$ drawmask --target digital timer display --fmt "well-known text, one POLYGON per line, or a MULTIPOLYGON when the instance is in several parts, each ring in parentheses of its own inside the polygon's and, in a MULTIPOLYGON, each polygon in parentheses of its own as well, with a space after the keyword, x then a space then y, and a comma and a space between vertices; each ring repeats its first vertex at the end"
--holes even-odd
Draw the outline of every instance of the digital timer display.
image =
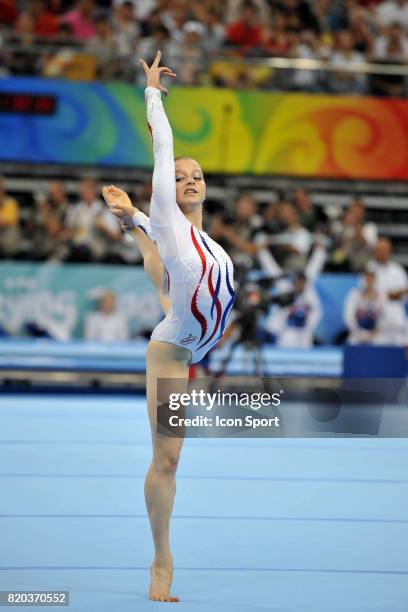
POLYGON ((13 113, 44 116, 53 115, 56 113, 57 105, 57 98, 51 95, 7 92, 0 92, 0 113, 13 113))

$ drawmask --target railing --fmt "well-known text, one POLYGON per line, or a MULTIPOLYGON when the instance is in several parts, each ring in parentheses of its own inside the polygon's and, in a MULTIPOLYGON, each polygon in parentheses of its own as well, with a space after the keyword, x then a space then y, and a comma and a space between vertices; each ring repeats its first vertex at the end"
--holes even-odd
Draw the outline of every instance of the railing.
MULTIPOLYGON (((334 64, 328 60, 297 58, 286 58, 272 57, 270 58, 254 58, 256 64, 278 69, 289 69, 314 71, 335 72, 362 74, 380 74, 398 76, 408 76, 408 64, 393 64, 377 62, 341 62, 334 64)), ((253 58, 246 58, 246 62, 252 63, 253 58)))
MULTIPOLYGON (((356 62, 333 62, 327 59, 276 57, 260 57, 240 55, 237 49, 229 47, 216 55, 202 53, 200 58, 187 60, 181 55, 172 54, 166 61, 180 68, 178 84, 197 85, 239 86, 239 82, 233 77, 234 70, 240 71, 240 78, 246 78, 244 86, 278 90, 300 90, 339 93, 345 94, 349 85, 349 93, 380 93, 374 77, 383 77, 383 95, 408 95, 407 84, 408 62, 390 62, 386 60, 380 60, 356 62), (183 74, 183 64, 185 60, 189 62, 190 70, 188 80, 183 74), (336 86, 338 76, 346 82, 340 91, 336 86), (357 85, 347 84, 347 78, 351 80, 354 75, 357 85), (302 78, 308 73, 308 78, 302 78)), ((28 65, 29 73, 41 76, 61 76, 67 78, 83 78, 87 80, 99 79, 104 80, 118 79, 134 82, 139 74, 136 53, 129 55, 121 55, 116 50, 102 58, 85 44, 79 44, 72 40, 54 40, 25 37, 3 32, 0 52, 3 58, 3 62, 12 74, 24 74, 24 64, 28 65)))

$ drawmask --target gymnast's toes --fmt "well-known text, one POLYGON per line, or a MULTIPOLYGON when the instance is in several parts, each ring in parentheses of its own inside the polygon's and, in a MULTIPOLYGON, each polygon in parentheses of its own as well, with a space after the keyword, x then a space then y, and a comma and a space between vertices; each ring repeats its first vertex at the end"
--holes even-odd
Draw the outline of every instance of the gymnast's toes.
POLYGON ((179 597, 172 596, 168 594, 150 594, 150 599, 154 601, 167 602, 178 602, 180 601, 179 597))

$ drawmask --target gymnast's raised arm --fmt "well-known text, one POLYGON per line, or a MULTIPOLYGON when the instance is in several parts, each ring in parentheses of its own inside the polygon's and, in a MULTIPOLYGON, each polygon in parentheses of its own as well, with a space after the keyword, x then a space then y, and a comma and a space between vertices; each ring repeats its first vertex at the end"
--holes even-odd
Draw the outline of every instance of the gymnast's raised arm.
POLYGON ((159 50, 150 69, 142 58, 140 61, 146 74, 146 87, 145 94, 147 119, 152 138, 154 159, 153 186, 153 195, 150 210, 150 221, 152 225, 165 227, 174 226, 176 216, 179 212, 176 200, 175 172, 172 131, 161 101, 161 92, 167 95, 167 89, 161 85, 160 80, 161 75, 176 76, 170 68, 164 67, 159 67, 161 53, 159 50))

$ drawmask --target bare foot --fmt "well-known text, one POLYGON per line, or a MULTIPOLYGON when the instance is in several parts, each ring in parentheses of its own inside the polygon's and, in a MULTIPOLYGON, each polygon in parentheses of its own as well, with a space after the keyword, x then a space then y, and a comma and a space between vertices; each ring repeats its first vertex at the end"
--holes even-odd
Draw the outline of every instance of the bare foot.
POLYGON ((180 601, 179 597, 171 596, 169 592, 172 580, 172 560, 165 562, 161 562, 155 559, 151 567, 151 581, 149 594, 149 598, 154 601, 169 602, 178 602, 180 601))

